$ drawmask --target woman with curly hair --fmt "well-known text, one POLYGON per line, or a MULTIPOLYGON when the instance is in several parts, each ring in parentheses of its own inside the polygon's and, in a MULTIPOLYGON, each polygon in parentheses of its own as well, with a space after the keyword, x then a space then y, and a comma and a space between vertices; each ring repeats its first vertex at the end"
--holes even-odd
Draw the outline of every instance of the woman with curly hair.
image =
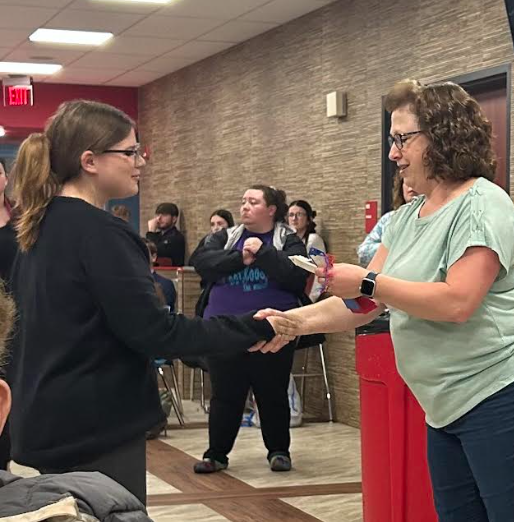
POLYGON ((391 113, 390 147, 389 158, 396 163, 404 182, 422 196, 399 209, 386 230, 376 254, 367 269, 349 264, 337 264, 328 275, 332 293, 345 299, 362 295, 374 298, 381 305, 367 316, 353 315, 338 298, 333 297, 315 305, 284 313, 268 311, 259 315, 285 315, 280 331, 301 334, 317 331, 348 330, 373 318, 387 305, 391 311, 391 328, 398 370, 426 412, 428 457, 436 507, 441 522, 513 522, 514 517, 514 206, 509 196, 494 183, 495 163, 491 146, 491 125, 483 115, 477 102, 460 87, 452 83, 426 85, 407 80, 397 84, 387 96, 386 107, 391 113))

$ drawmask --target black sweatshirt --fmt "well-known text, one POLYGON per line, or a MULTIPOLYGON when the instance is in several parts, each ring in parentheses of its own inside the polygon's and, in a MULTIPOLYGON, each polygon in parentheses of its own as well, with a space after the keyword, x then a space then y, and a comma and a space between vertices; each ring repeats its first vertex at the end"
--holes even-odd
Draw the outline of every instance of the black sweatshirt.
POLYGON ((207 321, 168 314, 160 305, 156 296, 146 246, 129 225, 80 199, 56 197, 48 207, 36 244, 25 254, 18 255, 13 270, 13 290, 19 315, 12 344, 12 359, 8 373, 13 389, 13 405, 11 417, 12 455, 17 462, 37 468, 66 468, 91 461, 121 445, 138 437, 162 419, 152 356, 175 358, 182 355, 199 355, 242 352, 259 340, 273 338, 273 330, 267 321, 255 321, 251 316, 214 318, 207 321))
POLYGON ((179 267, 184 266, 185 262, 185 239, 183 234, 174 226, 162 232, 147 232, 146 237, 150 241, 154 242, 157 247, 157 253, 158 257, 163 257, 171 259, 172 265, 179 267))

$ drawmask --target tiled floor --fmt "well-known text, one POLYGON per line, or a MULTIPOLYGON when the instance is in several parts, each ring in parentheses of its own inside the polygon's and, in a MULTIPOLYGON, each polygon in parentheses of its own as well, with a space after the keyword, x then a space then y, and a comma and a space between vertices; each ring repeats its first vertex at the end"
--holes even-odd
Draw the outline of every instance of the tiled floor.
MULTIPOLYGON (((155 522, 219 522, 229 520, 235 522, 294 522, 311 521, 334 522, 362 522, 362 510, 360 488, 360 448, 359 431, 341 424, 313 423, 292 430, 292 453, 294 469, 289 473, 274 473, 269 470, 260 432, 257 428, 242 428, 230 458, 230 467, 226 472, 205 476, 195 475, 192 469, 195 459, 200 459, 207 444, 206 417, 197 404, 186 401, 184 405, 187 424, 197 426, 193 429, 168 429, 168 435, 148 445, 148 512, 155 522)), ((33 470, 13 465, 13 472, 27 476, 33 474, 33 470)), ((169 422, 176 423, 172 415, 169 422)))

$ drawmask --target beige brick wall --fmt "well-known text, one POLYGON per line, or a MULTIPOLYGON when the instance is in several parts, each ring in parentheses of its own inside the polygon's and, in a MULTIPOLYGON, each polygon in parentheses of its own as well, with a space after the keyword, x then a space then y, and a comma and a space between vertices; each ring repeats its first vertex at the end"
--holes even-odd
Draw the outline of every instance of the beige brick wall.
MULTIPOLYGON (((237 214, 239 201, 245 188, 256 182, 273 184, 286 190, 290 198, 305 197, 318 210, 322 231, 338 260, 352 262, 356 261, 355 248, 363 237, 363 202, 368 199, 380 199, 382 97, 397 79, 413 77, 426 81, 440 80, 511 62, 513 49, 503 0, 403 0, 386 2, 381 0, 341 0, 233 48, 152 83, 140 90, 140 124, 142 141, 151 147, 153 158, 141 182, 141 217, 143 230, 157 203, 164 200, 174 201, 183 209, 189 252, 207 230, 207 221, 211 211, 218 207, 226 207, 237 214), (332 90, 342 90, 348 93, 348 116, 342 120, 326 119, 324 95, 332 90)), ((354 368, 354 344, 352 334, 343 334, 331 337, 327 347, 331 380, 334 390, 338 421, 358 425, 358 386, 354 368)))

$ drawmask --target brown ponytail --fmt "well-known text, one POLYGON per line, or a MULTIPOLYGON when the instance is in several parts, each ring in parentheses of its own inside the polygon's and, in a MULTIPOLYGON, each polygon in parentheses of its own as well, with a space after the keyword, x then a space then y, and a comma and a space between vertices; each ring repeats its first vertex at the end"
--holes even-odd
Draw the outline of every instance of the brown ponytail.
POLYGON ((24 140, 18 152, 13 179, 14 183, 13 193, 16 204, 15 208, 16 218, 16 227, 20 249, 25 252, 33 246, 38 236, 39 227, 48 205, 59 189, 59 185, 51 171, 50 162, 50 142, 44 133, 34 133, 24 140))
POLYGON ((89 100, 75 100, 61 104, 52 118, 43 134, 32 134, 23 142, 19 150, 14 171, 14 188, 16 227, 20 249, 26 253, 37 241, 39 228, 49 204, 65 184, 81 175, 81 157, 84 151, 91 151, 98 155, 126 138, 136 124, 123 112, 109 105, 89 100))

